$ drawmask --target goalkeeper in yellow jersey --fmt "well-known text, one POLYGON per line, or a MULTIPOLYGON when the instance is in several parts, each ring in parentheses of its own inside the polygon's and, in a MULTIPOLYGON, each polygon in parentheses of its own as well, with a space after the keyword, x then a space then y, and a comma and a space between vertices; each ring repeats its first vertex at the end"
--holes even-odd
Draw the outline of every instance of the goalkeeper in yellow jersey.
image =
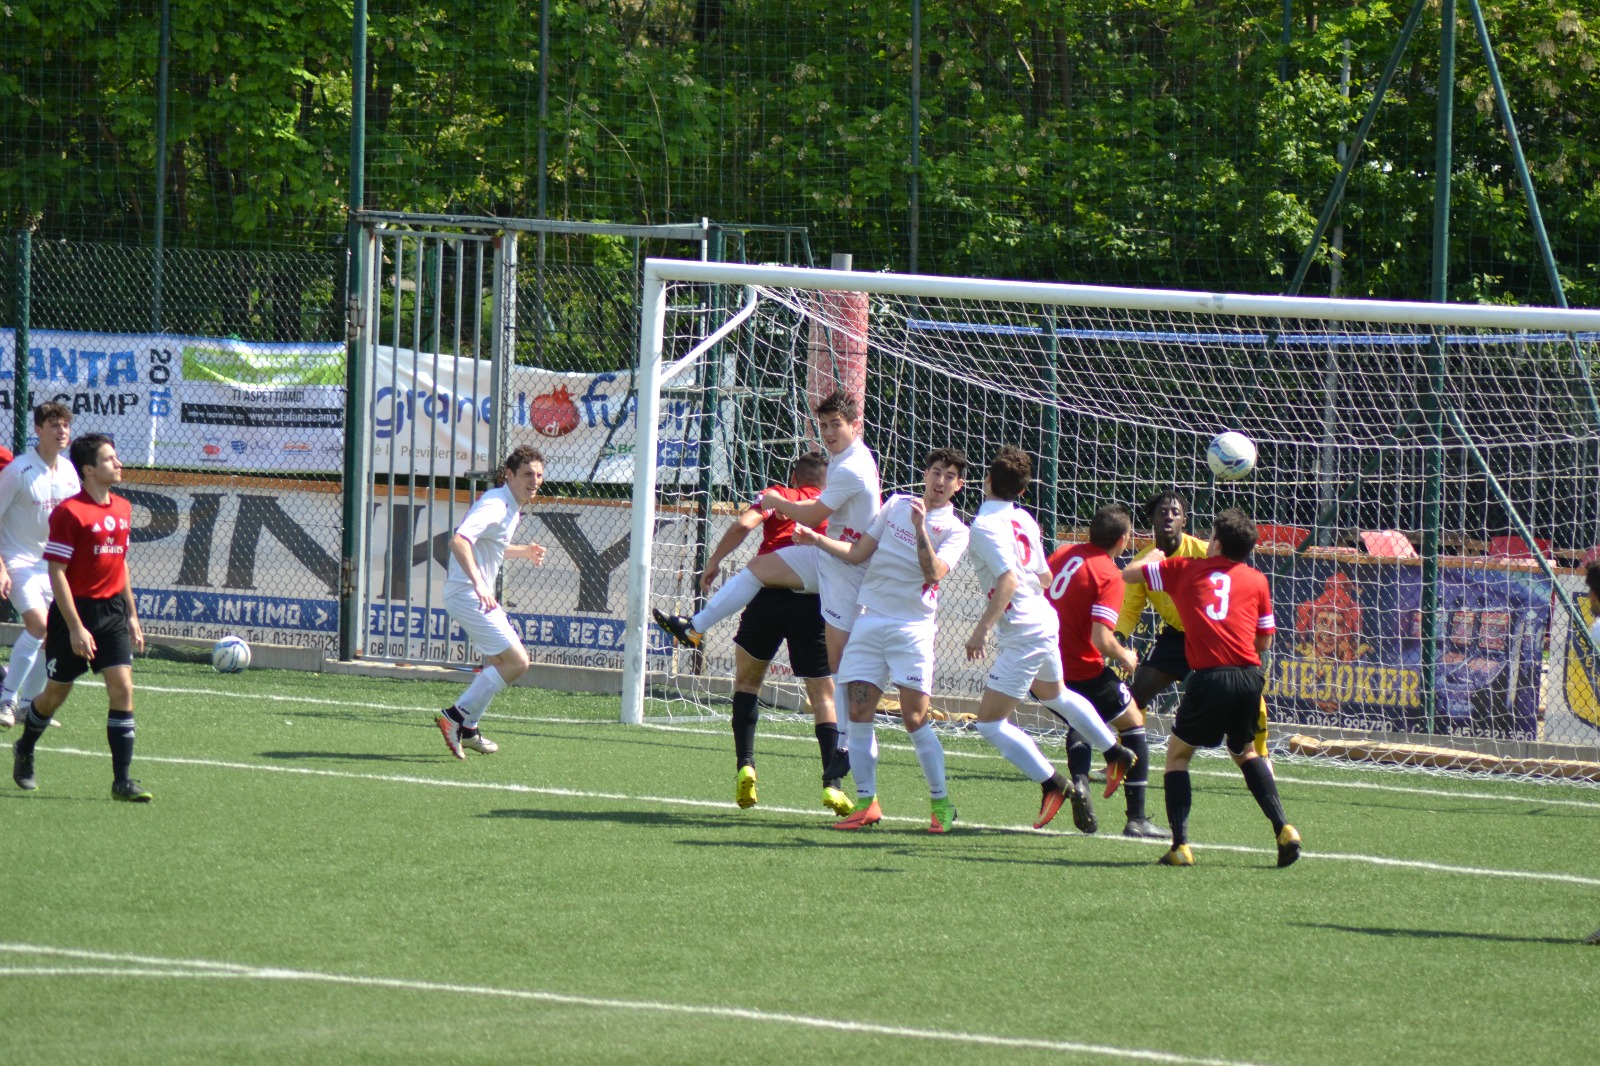
MULTIPOLYGON (((1136 582, 1128 588, 1115 628, 1118 638, 1125 644, 1136 627, 1147 603, 1156 610, 1164 622, 1152 648, 1142 656, 1130 684, 1133 700, 1142 712, 1158 694, 1187 677, 1190 671, 1185 651, 1185 640, 1182 622, 1169 595, 1136 582)), ((1206 558, 1208 542, 1186 533, 1187 503, 1182 497, 1170 490, 1152 495, 1142 507, 1153 532, 1153 546, 1160 549, 1168 558, 1206 558)), ((1254 747, 1259 756, 1266 757, 1267 724, 1265 702, 1263 698, 1254 747)), ((1135 565, 1149 552, 1149 548, 1135 556, 1131 565, 1135 565)))

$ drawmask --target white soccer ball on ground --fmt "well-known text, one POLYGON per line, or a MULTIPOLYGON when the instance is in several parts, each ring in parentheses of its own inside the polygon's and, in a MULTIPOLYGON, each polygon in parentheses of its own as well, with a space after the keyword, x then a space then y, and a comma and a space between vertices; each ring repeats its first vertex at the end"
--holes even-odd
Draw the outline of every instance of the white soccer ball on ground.
POLYGON ((212 665, 217 672, 228 674, 237 673, 246 669, 251 664, 251 649, 247 642, 237 636, 229 635, 217 641, 212 649, 212 665))
POLYGON ((1206 455, 1208 464, 1213 474, 1219 479, 1232 480, 1243 478, 1252 472, 1257 462, 1257 448, 1252 440, 1239 432, 1228 431, 1216 435, 1209 444, 1206 455))

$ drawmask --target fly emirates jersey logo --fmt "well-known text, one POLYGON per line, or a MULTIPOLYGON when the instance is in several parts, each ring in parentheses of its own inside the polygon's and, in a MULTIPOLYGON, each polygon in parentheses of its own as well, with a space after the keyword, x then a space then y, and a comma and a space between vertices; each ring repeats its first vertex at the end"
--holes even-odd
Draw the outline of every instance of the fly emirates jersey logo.
POLYGON ((108 516, 92 525, 91 529, 97 538, 94 548, 94 555, 124 555, 126 551, 126 543, 117 543, 115 535, 119 529, 126 534, 129 528, 128 520, 108 516))

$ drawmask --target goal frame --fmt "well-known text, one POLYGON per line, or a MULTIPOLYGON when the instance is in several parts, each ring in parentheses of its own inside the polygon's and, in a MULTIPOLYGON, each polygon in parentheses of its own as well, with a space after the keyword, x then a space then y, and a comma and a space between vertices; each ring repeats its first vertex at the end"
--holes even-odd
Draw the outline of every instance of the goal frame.
MULTIPOLYGON (((1338 298, 1214 293, 833 270, 650 258, 644 263, 638 353, 637 438, 632 506, 620 721, 642 725, 648 686, 648 610, 658 482, 656 461, 662 388, 667 381, 696 362, 754 313, 759 297, 757 287, 1024 303, 1033 305, 1257 317, 1269 322, 1276 318, 1390 323, 1400 325, 1533 330, 1573 334, 1600 330, 1600 310, 1363 300, 1338 298), (672 364, 664 363, 667 286, 675 282, 722 285, 741 289, 746 296, 739 310, 672 364)), ((1553 579, 1552 565, 1540 555, 1539 566, 1553 579)), ((1562 596, 1564 608, 1575 615, 1576 607, 1562 596)))

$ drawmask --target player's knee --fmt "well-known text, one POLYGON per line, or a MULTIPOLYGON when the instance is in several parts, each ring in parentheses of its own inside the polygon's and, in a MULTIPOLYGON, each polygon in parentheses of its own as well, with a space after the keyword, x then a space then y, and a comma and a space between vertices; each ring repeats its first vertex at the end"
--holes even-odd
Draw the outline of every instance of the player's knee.
POLYGON ((512 647, 494 657, 494 664, 508 683, 516 680, 526 673, 532 663, 525 648, 514 644, 512 647))

